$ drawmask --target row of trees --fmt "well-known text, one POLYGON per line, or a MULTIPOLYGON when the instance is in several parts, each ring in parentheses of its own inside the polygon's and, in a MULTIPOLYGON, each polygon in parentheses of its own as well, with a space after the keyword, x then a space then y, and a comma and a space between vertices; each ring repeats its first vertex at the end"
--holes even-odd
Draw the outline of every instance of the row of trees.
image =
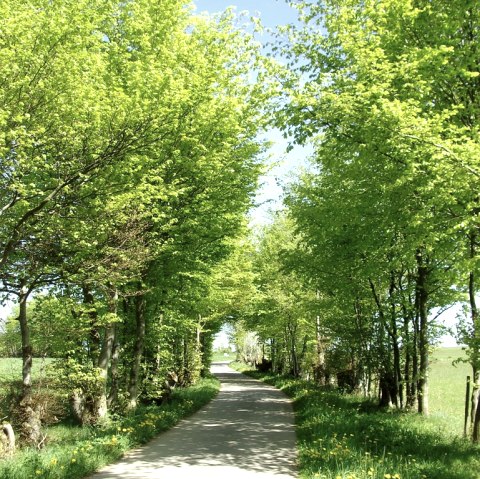
POLYGON ((477 307, 479 197, 475 187, 480 173, 478 131, 480 72, 479 52, 480 6, 472 0, 335 0, 293 2, 300 15, 300 25, 284 28, 288 38, 280 48, 291 62, 285 69, 262 59, 250 35, 237 31, 229 13, 215 21, 194 17, 183 2, 139 0, 124 3, 62 0, 38 0, 27 5, 17 0, 7 0, 0 5, 3 22, 0 37, 1 82, 0 147, 0 278, 3 294, 18 298, 23 362, 23 430, 32 442, 39 442, 39 416, 32 398, 31 369, 34 345, 63 360, 62 373, 71 386, 72 403, 80 422, 99 423, 110 408, 134 408, 140 397, 156 400, 174 383, 188 384, 201 373, 214 329, 227 317, 237 320, 237 338, 247 360, 269 359, 274 370, 309 377, 327 385, 335 375, 339 386, 379 395, 380 403, 428 413, 428 351, 439 332, 433 316, 456 301, 466 299, 469 316, 459 330, 473 368, 472 435, 478 441, 480 420, 480 320, 477 307), (271 113, 277 126, 298 143, 313 142, 312 171, 302 174, 286 194, 286 211, 254 241, 238 240, 260 171, 258 159, 264 147, 256 138, 272 99, 279 99, 271 113), (28 309, 27 300, 35 294, 37 299, 28 309))
POLYGON ((479 263, 479 171, 480 57, 479 53, 480 5, 475 1, 417 0, 325 0, 321 2, 297 2, 302 26, 285 28, 288 38, 283 50, 291 60, 291 69, 283 84, 284 95, 276 113, 277 125, 300 144, 310 141, 315 145, 311 170, 302 174, 286 193, 286 214, 277 219, 258 244, 259 313, 250 317, 245 327, 256 330, 266 346, 276 370, 314 377, 326 384, 335 373, 340 385, 379 394, 380 404, 408 408, 416 406, 419 412, 428 415, 428 385, 429 351, 439 333, 435 316, 456 301, 464 301, 467 314, 459 329, 460 340, 467 345, 474 381, 471 414, 473 439, 479 441, 480 409, 477 404, 480 390, 480 325, 477 306, 479 263))
POLYGON ((231 12, 213 20, 192 15, 188 2, 137 0, 127 2, 82 0, 5 0, 0 4, 0 84, 0 289, 4 298, 17 299, 23 368, 20 420, 24 437, 33 443, 41 442, 41 413, 32 391, 32 363, 34 355, 42 352, 61 359, 55 366, 70 388, 73 409, 81 423, 99 423, 111 408, 135 408, 139 397, 157 401, 174 383, 189 384, 201 373, 213 330, 218 327, 210 308, 219 282, 211 271, 229 254, 252 201, 260 169, 260 157, 264 147, 256 136, 263 123, 260 106, 267 93, 262 85, 251 81, 250 72, 258 62, 258 47, 249 34, 238 30, 231 12))

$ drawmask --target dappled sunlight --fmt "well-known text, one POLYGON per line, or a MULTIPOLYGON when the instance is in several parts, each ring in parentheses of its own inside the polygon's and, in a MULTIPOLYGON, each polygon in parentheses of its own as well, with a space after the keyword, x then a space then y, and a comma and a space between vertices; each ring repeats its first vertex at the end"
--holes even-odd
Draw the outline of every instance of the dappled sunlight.
POLYGON ((170 479, 191 477, 220 478, 292 478, 296 476, 296 459, 294 422, 290 402, 282 392, 231 370, 226 364, 215 364, 211 369, 222 382, 221 391, 215 400, 202 410, 193 416, 180 422, 177 427, 161 435, 145 447, 130 452, 122 462, 110 466, 100 473, 92 476, 92 479, 105 479, 119 477, 127 479, 140 478, 166 477, 170 479))

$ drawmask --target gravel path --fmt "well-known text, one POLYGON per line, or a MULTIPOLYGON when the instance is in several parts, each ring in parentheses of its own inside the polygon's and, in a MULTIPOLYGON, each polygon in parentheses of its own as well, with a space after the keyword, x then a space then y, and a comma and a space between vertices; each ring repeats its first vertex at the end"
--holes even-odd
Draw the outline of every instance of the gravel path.
POLYGON ((121 461, 111 465, 92 475, 89 479, 151 479, 155 478, 178 479, 290 479, 296 477, 296 459, 294 421, 290 402, 284 394, 274 388, 234 371, 225 364, 215 364, 211 370, 222 382, 220 393, 210 404, 192 416, 182 421, 174 428, 162 434, 143 447, 129 452, 121 461))

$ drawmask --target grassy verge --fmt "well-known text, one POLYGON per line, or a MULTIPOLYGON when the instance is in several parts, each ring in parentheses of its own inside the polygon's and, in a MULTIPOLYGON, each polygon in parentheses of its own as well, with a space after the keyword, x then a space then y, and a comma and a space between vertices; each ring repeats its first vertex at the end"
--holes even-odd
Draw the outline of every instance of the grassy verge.
POLYGON ((33 450, 23 450, 10 459, 0 461, 0 479, 27 479, 35 478, 62 479, 66 478, 73 479, 85 477, 99 468, 116 460, 131 448, 147 442, 160 432, 169 429, 181 419, 191 414, 210 401, 218 393, 219 383, 215 378, 207 378, 190 388, 174 391, 171 403, 161 406, 140 407, 130 416, 113 420, 108 427, 98 428, 84 428, 62 425, 50 427, 48 431, 49 442, 46 448, 40 452, 33 450))
POLYGON ((379 411, 371 404, 359 397, 342 395, 337 392, 324 390, 309 382, 255 372, 246 372, 283 390, 294 402, 298 443, 300 477, 305 478, 342 479, 478 479, 480 467, 480 448, 465 441, 449 427, 449 422, 440 417, 423 418, 413 413, 390 412, 379 411))

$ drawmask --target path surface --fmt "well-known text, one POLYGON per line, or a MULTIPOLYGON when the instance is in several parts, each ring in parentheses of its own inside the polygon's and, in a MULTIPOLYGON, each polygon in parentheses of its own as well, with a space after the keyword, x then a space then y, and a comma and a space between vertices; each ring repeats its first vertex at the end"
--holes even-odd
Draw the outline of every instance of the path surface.
POLYGON ((225 364, 215 364, 211 370, 222 382, 220 393, 210 404, 192 416, 182 421, 174 428, 162 434, 145 446, 128 453, 121 461, 106 467, 89 479, 110 479, 114 478, 131 479, 199 479, 290 479, 296 477, 295 434, 292 409, 289 400, 279 391, 265 384, 247 377, 231 369, 225 364))

